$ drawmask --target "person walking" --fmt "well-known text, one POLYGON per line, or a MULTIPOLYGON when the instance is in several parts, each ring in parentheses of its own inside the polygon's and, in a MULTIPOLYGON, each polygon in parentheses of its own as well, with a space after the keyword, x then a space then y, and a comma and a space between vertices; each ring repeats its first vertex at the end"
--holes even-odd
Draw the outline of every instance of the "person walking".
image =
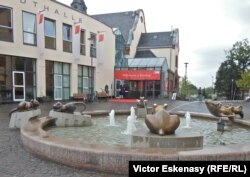
POLYGON ((176 94, 176 88, 174 88, 172 94, 172 100, 176 100, 176 96, 177 92, 176 94))
POLYGON ((122 98, 124 98, 125 89, 123 85, 120 85, 120 90, 119 95, 120 93, 120 98, 124 99, 122 98))

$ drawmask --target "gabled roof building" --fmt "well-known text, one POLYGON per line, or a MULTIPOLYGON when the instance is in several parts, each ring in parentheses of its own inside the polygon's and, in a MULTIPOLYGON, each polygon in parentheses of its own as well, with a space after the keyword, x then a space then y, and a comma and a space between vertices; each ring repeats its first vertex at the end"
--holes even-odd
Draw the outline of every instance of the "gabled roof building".
POLYGON ((152 97, 161 97, 168 96, 175 87, 178 88, 178 66, 179 44, 179 30, 175 29, 165 32, 148 33, 146 29, 145 15, 142 9, 132 11, 92 15, 87 14, 87 6, 84 0, 72 0, 71 6, 68 6, 55 0, 38 0, 34 1, 24 0, 0 0, 0 102, 13 102, 33 99, 36 98, 40 100, 69 100, 73 97, 74 93, 85 93, 93 96, 96 91, 100 91, 100 88, 108 88, 110 97, 119 97, 119 89, 122 84, 126 89, 126 98, 138 98, 139 96, 152 97))

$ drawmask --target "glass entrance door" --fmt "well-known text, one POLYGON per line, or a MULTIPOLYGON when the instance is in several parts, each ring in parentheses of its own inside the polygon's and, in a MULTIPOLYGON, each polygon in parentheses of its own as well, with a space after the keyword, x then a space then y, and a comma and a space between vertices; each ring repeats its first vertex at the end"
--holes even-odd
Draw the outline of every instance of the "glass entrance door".
POLYGON ((24 72, 14 71, 13 72, 13 100, 16 101, 24 101, 25 99, 25 74, 24 72))
POLYGON ((54 75, 54 100, 62 100, 62 75, 54 75))

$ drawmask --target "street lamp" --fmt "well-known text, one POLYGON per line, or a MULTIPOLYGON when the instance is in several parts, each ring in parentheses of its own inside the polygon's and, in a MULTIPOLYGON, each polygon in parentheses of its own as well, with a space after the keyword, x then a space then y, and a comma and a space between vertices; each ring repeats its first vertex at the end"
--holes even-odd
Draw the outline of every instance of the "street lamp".
POLYGON ((186 62, 184 63, 185 65, 185 97, 186 99, 187 91, 187 65, 190 63, 186 62))
POLYGON ((234 79, 232 79, 231 92, 231 99, 234 100, 234 79))
POLYGON ((214 83, 213 78, 214 80, 214 76, 212 76, 212 95, 214 92, 214 83))
POLYGON ((87 39, 90 41, 90 49, 91 65, 91 81, 90 88, 91 100, 93 100, 94 92, 94 73, 93 64, 94 48, 94 43, 95 37, 92 33, 90 36, 91 37, 87 39))

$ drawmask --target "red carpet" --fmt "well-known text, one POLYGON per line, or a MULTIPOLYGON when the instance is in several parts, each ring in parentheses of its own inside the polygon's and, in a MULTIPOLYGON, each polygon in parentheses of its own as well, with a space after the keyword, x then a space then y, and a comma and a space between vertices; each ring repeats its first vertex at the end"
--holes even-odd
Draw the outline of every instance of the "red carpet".
POLYGON ((112 102, 123 103, 137 103, 137 100, 135 99, 111 99, 108 101, 112 102))

